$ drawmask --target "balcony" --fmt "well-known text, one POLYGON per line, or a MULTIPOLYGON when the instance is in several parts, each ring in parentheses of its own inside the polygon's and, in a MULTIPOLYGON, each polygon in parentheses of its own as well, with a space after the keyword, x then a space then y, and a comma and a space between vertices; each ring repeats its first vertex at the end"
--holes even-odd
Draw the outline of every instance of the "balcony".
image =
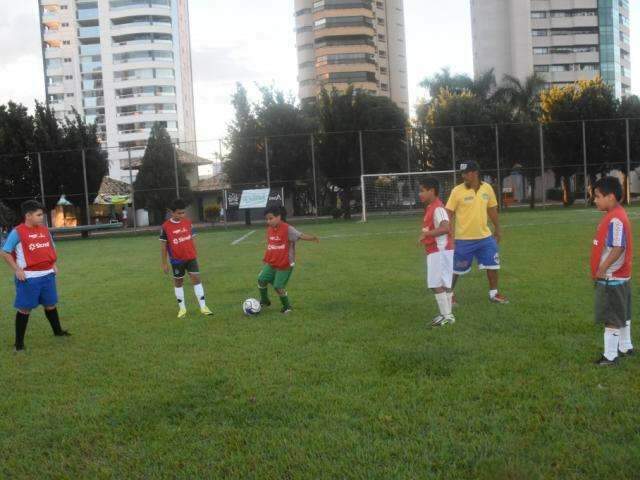
POLYGON ((99 17, 99 10, 96 8, 93 8, 89 9, 81 9, 77 11, 77 20, 81 21, 88 20, 97 20, 99 17))
POLYGON ((364 0, 319 0, 314 2, 313 8, 313 12, 328 10, 339 9, 357 9, 361 8, 371 10, 372 8, 372 1, 364 0))
POLYGON ((88 45, 81 45, 80 48, 80 55, 100 55, 101 51, 100 44, 90 44, 88 45))
POLYGON ((81 39, 95 38, 99 38, 100 36, 100 28, 99 26, 96 26, 92 27, 82 27, 78 29, 78 37, 81 39))
POLYGON ((57 11, 52 11, 46 10, 42 12, 42 22, 45 23, 59 23, 60 21, 59 16, 59 12, 57 11))
POLYGON ((160 8, 171 9, 171 0, 110 0, 110 10, 112 11, 127 10, 137 8, 160 8))

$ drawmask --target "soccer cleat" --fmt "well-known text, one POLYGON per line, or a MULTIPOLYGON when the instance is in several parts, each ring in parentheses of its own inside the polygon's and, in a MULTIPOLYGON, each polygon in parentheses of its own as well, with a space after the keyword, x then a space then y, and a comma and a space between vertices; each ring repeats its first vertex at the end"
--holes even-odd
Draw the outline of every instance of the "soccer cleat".
POLYGON ((596 361, 596 365, 603 366, 610 366, 617 365, 618 361, 618 357, 617 357, 612 360, 607 359, 603 354, 601 358, 596 361))
POLYGON ((624 352, 620 350, 618 350, 618 353, 620 357, 624 357, 633 356, 634 354, 634 350, 631 348, 624 352))
POLYGON ((23 346, 19 348, 14 346, 14 354, 16 355, 20 355, 25 354, 25 347, 23 346))
POLYGON ((455 323, 455 317, 451 314, 444 316, 443 315, 439 315, 434 318, 432 323, 432 327, 436 327, 443 326, 447 324, 451 324, 455 323))
POLYGON ((208 316, 212 316, 213 314, 213 313, 206 305, 202 307, 201 308, 200 310, 203 315, 208 316))
POLYGON ((271 306, 271 301, 269 300, 265 301, 260 301, 261 308, 262 307, 267 307, 271 306))
POLYGON ((177 318, 182 318, 186 316, 187 312, 186 308, 182 306, 181 306, 178 313, 177 318))
POLYGON ((498 304, 502 304, 504 305, 509 304, 509 300, 504 296, 498 293, 492 298, 490 298, 490 302, 498 304))
POLYGON ((61 330, 60 332, 55 334, 56 337, 68 337, 72 336, 70 332, 66 330, 61 330))
POLYGON ((281 309, 281 313, 285 315, 290 315, 288 314, 292 313, 292 308, 290 307, 284 307, 281 309))

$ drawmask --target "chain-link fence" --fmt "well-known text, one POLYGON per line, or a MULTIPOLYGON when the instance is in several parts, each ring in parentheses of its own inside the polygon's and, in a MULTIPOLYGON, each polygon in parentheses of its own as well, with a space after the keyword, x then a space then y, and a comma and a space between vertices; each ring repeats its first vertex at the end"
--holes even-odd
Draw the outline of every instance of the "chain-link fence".
MULTIPOLYGON (((137 227, 160 221, 164 212, 151 209, 149 197, 169 199, 190 192, 192 217, 197 221, 218 222, 249 221, 252 213, 240 211, 239 202, 243 189, 270 188, 275 195, 279 194, 290 216, 335 216, 357 214, 362 210, 362 176, 435 171, 451 171, 451 184, 461 181, 455 171, 461 162, 473 160, 480 164, 484 180, 494 185, 502 209, 523 206, 587 204, 591 201, 591 184, 601 175, 615 175, 624 186, 625 201, 630 202, 640 197, 640 118, 620 119, 573 121, 539 124, 502 124, 468 125, 400 130, 325 132, 272 135, 261 137, 176 143, 172 148, 169 172, 158 173, 156 181, 136 182, 144 150, 140 145, 101 150, 63 150, 0 156, 3 173, 0 183, 0 223, 13 223, 21 201, 34 198, 46 203, 50 225, 58 227, 111 224, 137 227), (97 166, 104 155, 108 156, 110 178, 97 166)), ((402 198, 418 198, 410 192, 399 192, 402 198)), ((402 188, 418 188, 413 182, 404 182, 402 188)))

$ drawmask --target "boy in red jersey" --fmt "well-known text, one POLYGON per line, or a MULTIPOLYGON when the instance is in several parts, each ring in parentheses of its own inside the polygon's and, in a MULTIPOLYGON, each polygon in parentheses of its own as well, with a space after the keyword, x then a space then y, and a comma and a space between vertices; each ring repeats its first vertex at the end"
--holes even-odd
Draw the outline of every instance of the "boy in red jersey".
POLYGON ((260 293, 262 306, 271 306, 268 294, 268 284, 272 284, 281 301, 282 306, 281 313, 286 314, 291 313, 292 309, 288 296, 286 287, 295 266, 295 245, 298 240, 310 241, 319 243, 318 237, 301 233, 282 219, 283 209, 279 207, 269 207, 265 212, 265 216, 268 227, 267 232, 267 249, 263 259, 264 265, 258 279, 258 286, 260 293))
POLYGON ((419 243, 425 246, 427 270, 427 286, 434 292, 440 314, 433 319, 432 326, 442 326, 456 321, 452 312, 451 291, 453 276, 454 252, 449 217, 443 203, 439 197, 439 182, 434 178, 430 177, 420 181, 420 199, 426 206, 419 243))
POLYGON ((618 179, 611 177, 604 177, 597 181, 594 186, 596 208, 606 213, 598 226, 593 242, 591 258, 591 271, 595 286, 595 321, 605 325, 604 336, 604 354, 596 363, 603 366, 616 365, 619 356, 627 356, 633 354, 630 332, 631 304, 631 290, 630 285, 633 251, 631 226, 626 212, 619 202, 622 198, 622 187, 618 179))
POLYGON ((15 321, 15 351, 20 352, 24 350, 24 340, 30 313, 34 309, 39 305, 44 306, 45 314, 56 337, 70 336, 69 332, 62 329, 57 308, 58 298, 56 284, 56 277, 58 270, 56 265, 57 257, 54 243, 48 229, 44 224, 44 207, 32 199, 23 203, 21 208, 24 218, 24 222, 15 228, 10 234, 2 248, 2 255, 15 274, 16 296, 14 305, 17 311, 15 321))
POLYGON ((170 262, 174 280, 174 289, 179 308, 178 318, 183 318, 187 313, 183 286, 186 273, 188 273, 196 296, 199 303, 201 313, 207 316, 214 315, 207 306, 205 300, 205 295, 200 276, 194 239, 195 235, 192 230, 192 222, 186 218, 186 203, 181 199, 175 199, 169 207, 171 216, 162 226, 160 241, 162 242, 161 251, 162 269, 167 275, 170 271, 169 262, 170 262))

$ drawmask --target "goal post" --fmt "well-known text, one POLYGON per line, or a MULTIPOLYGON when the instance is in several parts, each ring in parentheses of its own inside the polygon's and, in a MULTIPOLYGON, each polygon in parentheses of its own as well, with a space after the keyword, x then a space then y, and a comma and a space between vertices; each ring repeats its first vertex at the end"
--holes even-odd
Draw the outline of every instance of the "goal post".
POLYGON ((384 214, 420 212, 424 208, 419 199, 419 186, 422 179, 432 177, 437 179, 440 185, 440 196, 445 202, 456 183, 456 171, 452 170, 440 171, 414 172, 375 174, 366 174, 361 176, 362 216, 362 221, 366 222, 371 215, 377 214, 384 214))

